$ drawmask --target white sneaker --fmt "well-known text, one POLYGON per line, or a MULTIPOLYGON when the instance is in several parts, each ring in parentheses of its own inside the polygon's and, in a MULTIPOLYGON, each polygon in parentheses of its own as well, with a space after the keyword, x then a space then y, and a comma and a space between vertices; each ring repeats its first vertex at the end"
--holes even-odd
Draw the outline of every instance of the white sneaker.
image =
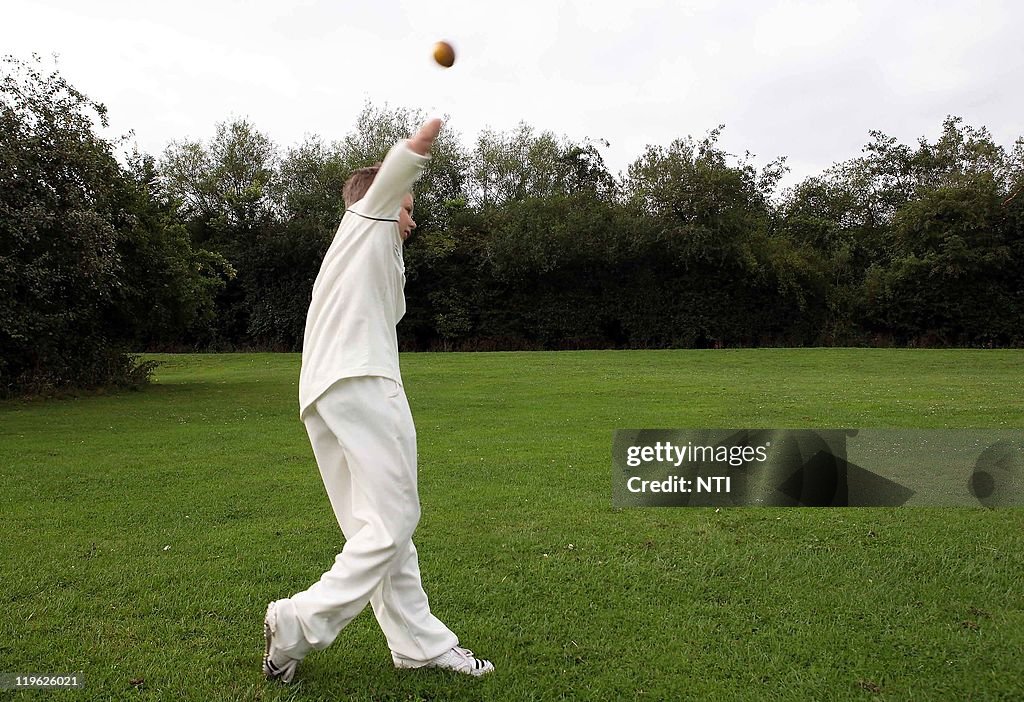
POLYGON ((278 651, 273 651, 273 641, 276 625, 276 602, 271 602, 268 606, 264 622, 265 653, 263 659, 263 672, 268 679, 276 679, 286 684, 291 683, 298 666, 299 660, 290 657, 278 651))
POLYGON ((392 657, 396 668, 414 669, 419 668, 440 668, 474 676, 481 676, 494 671, 494 665, 488 660, 476 658, 471 650, 456 646, 437 657, 427 661, 420 661, 406 658, 392 652, 392 657))

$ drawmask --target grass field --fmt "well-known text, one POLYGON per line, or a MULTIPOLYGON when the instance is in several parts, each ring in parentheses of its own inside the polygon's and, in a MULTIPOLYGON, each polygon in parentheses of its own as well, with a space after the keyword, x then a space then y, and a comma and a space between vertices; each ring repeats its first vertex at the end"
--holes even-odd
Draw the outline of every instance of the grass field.
POLYGON ((298 355, 160 356, 154 385, 140 392, 62 400, 0 403, 0 471, 3 526, 0 637, 0 674, 84 671, 85 690, 0 692, 11 699, 354 700, 776 700, 1017 700, 1024 697, 1024 509, 611 509, 610 438, 616 427, 1024 427, 1024 351, 740 350, 735 351, 591 352, 404 355, 402 371, 418 428, 423 515, 416 538, 432 608, 471 648, 495 661, 499 672, 479 681, 434 671, 395 671, 370 611, 362 613, 328 650, 307 657, 292 688, 263 681, 261 621, 266 602, 308 587, 329 566, 342 543, 297 413, 298 355))

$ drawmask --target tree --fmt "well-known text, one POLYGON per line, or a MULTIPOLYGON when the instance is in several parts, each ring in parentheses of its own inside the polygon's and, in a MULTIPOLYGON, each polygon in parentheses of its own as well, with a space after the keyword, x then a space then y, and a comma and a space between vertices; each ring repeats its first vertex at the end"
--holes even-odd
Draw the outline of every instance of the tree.
POLYGON ((274 196, 277 208, 285 221, 314 229, 328 243, 344 213, 344 205, 341 195, 344 184, 352 169, 339 148, 326 146, 319 137, 314 135, 306 138, 302 144, 289 149, 280 164, 279 177, 274 180, 274 196))
POLYGON ((278 159, 277 148, 270 139, 245 120, 217 123, 214 136, 207 147, 195 141, 172 142, 165 151, 159 167, 164 192, 169 199, 177 202, 179 215, 191 224, 194 238, 200 244, 209 243, 221 252, 233 257, 247 248, 254 233, 273 219, 275 203, 272 196, 278 159))
POLYGON ((1002 225, 1005 215, 1001 202, 1004 195, 990 172, 972 176, 959 176, 957 184, 930 188, 896 214, 893 230, 893 253, 889 264, 871 269, 866 282, 871 321, 897 335, 902 341, 964 345, 1003 345, 1021 338, 1020 322, 1022 308, 1018 275, 1020 266, 1002 225))
POLYGON ((214 136, 207 146, 195 141, 173 142, 165 151, 159 166, 164 197, 177 204, 178 216, 186 222, 193 245, 209 249, 223 257, 237 274, 223 288, 217 297, 214 327, 200 335, 221 349, 254 342, 253 310, 262 302, 261 283, 256 272, 265 270, 265 261, 259 257, 265 247, 261 239, 273 235, 278 223, 275 198, 278 158, 276 145, 245 119, 217 124, 214 136))
POLYGON ((871 265, 865 278, 866 322, 872 329, 893 335, 898 340, 905 343, 985 345, 1019 343, 1022 300, 1020 287, 1021 265, 1013 222, 1013 210, 1006 207, 1020 178, 1021 168, 1017 150, 1011 154, 993 141, 986 128, 974 129, 952 115, 944 121, 942 134, 934 144, 920 138, 916 150, 894 145, 894 140, 876 135, 876 143, 890 144, 890 149, 873 149, 874 173, 902 173, 898 196, 889 200, 893 211, 886 224, 885 256, 871 265))
POLYGON ((815 341, 824 345, 861 343, 864 339, 864 331, 860 323, 865 313, 863 295, 864 276, 869 267, 884 257, 884 234, 868 225, 870 218, 865 216, 866 207, 858 196, 858 190, 845 179, 848 171, 837 167, 817 176, 808 178, 789 191, 777 206, 778 236, 788 240, 800 253, 813 278, 823 306, 819 337, 815 341))
POLYGON ((235 271, 225 258, 215 253, 193 246, 185 226, 178 220, 174 203, 162 197, 155 160, 152 156, 135 152, 129 158, 123 181, 124 186, 120 205, 128 215, 118 237, 118 285, 114 293, 113 327, 122 330, 124 340, 134 348, 176 347, 190 339, 201 340, 216 314, 215 297, 235 275, 235 271))
POLYGON ((530 126, 521 122, 515 130, 503 133, 485 130, 479 135, 470 162, 470 198, 473 204, 486 210, 500 208, 507 203, 532 197, 537 198, 588 191, 609 199, 618 191, 615 179, 608 171, 596 146, 589 139, 580 144, 556 137, 554 133, 546 131, 536 135, 530 126))
POLYGON ((676 140, 668 147, 648 146, 644 154, 628 167, 624 188, 626 205, 641 224, 637 230, 635 267, 639 276, 652 276, 661 294, 646 294, 644 304, 635 305, 637 323, 638 334, 656 344, 756 343, 797 336, 789 342, 800 342, 808 331, 795 329, 813 294, 813 281, 804 280, 811 269, 803 264, 793 267, 798 257, 788 243, 777 236, 772 194, 785 170, 783 158, 770 162, 760 173, 750 162, 750 153, 733 165, 717 144, 723 125, 698 142, 690 138, 676 140), (676 332, 657 331, 660 319, 671 320, 668 327, 676 332))
POLYGON ((107 126, 106 109, 70 85, 56 70, 45 74, 38 56, 28 63, 7 56, 0 91, 0 393, 44 392, 54 388, 143 382, 151 365, 135 363, 125 350, 154 334, 177 334, 209 302, 212 279, 195 268, 205 262, 215 267, 217 261, 189 248, 181 230, 164 216, 152 198, 153 163, 137 156, 129 173, 118 164, 113 143, 98 136, 96 130, 107 126))
POLYGON ((95 134, 95 125, 107 126, 106 107, 81 94, 55 71, 45 75, 38 56, 28 63, 6 56, 0 94, 0 375, 0 392, 40 391, 68 385, 97 385, 131 375, 132 363, 108 335, 104 318, 118 285, 117 229, 124 215, 115 205, 122 175, 113 154, 113 145, 95 134))

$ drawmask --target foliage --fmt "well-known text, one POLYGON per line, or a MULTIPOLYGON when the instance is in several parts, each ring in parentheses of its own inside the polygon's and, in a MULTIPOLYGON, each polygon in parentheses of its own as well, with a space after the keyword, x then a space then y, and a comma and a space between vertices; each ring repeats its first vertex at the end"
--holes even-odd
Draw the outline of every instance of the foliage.
MULTIPOLYGON (((504 349, 876 344, 1003 346, 1024 344, 1020 322, 1024 314, 1024 137, 1007 151, 987 131, 950 116, 934 144, 922 138, 913 147, 874 130, 860 157, 833 166, 779 195, 777 189, 786 169, 784 157, 757 169, 750 154, 738 159, 720 148, 721 124, 699 140, 688 137, 649 147, 617 178, 604 164, 602 139, 575 141, 522 123, 508 132, 482 131, 468 151, 450 124, 443 130, 414 194, 417 229, 405 247, 408 311, 397 332, 403 349, 504 349)), ((119 165, 113 144, 95 135, 96 124, 105 125, 105 110, 53 73, 9 59, 4 81, 0 214, 0 381, 4 389, 99 381, 124 358, 122 349, 300 349, 312 283, 345 209, 339 193, 351 170, 378 162, 426 118, 422 111, 365 104, 351 133, 331 144, 314 135, 284 151, 246 119, 220 123, 208 143, 190 139, 170 143, 159 161, 136 152, 119 165)))
POLYGON ((210 324, 216 315, 215 297, 235 275, 235 269, 220 255, 194 246, 185 226, 177 219, 174 206, 160 191, 159 180, 154 157, 135 152, 129 159, 123 182, 122 208, 129 213, 119 240, 119 281, 114 298, 114 327, 124 330, 124 340, 133 348, 152 348, 174 339, 192 334, 210 324))
POLYGON ((107 127, 106 108, 71 86, 56 70, 46 73, 38 56, 28 62, 6 57, 0 91, 0 393, 42 393, 64 388, 112 385, 136 386, 145 382, 152 367, 134 362, 127 349, 157 345, 184 335, 193 324, 213 316, 213 295, 231 271, 220 257, 194 246, 174 211, 160 196, 154 160, 135 153, 123 167, 115 157, 116 144, 99 136, 97 130, 107 127))

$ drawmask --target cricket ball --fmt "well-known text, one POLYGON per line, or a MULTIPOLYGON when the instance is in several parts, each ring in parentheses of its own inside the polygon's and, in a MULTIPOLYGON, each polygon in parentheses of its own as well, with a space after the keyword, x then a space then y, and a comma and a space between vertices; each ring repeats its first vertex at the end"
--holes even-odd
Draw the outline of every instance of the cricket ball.
POLYGON ((445 41, 439 41, 434 45, 433 52, 433 57, 436 62, 443 67, 448 68, 454 64, 455 58, 455 51, 451 44, 445 41))

